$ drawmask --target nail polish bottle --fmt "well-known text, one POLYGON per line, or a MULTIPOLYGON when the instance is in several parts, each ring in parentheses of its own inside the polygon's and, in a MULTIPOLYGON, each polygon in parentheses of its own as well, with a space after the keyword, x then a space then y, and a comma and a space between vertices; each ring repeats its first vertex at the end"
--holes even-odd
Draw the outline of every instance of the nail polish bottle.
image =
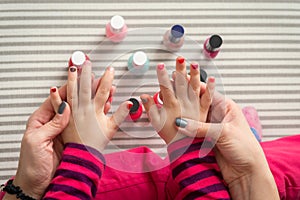
POLYGON ((163 101, 161 97, 160 96, 160 92, 158 92, 154 94, 153 99, 158 108, 161 108, 163 105, 163 101))
POLYGON ((123 17, 119 15, 116 15, 112 17, 110 21, 106 26, 106 37, 111 41, 115 43, 119 43, 120 42, 126 37, 127 33, 127 26, 123 17))
POLYGON ((141 116, 143 111, 142 106, 139 101, 135 98, 130 98, 129 101, 131 101, 133 104, 131 108, 130 109, 129 114, 126 119, 126 120, 131 121, 137 121, 141 116))
POLYGON ((200 68, 200 81, 206 83, 207 78, 207 74, 205 70, 204 72, 204 70, 200 68))
POLYGON ((84 63, 86 60, 90 60, 88 56, 81 51, 77 51, 73 52, 73 53, 70 59, 69 60, 68 67, 72 66, 81 67, 84 63))
POLYGON ((149 60, 146 54, 142 51, 138 51, 134 53, 133 53, 128 60, 128 70, 136 74, 142 74, 149 70, 149 60))
POLYGON ((209 59, 214 59, 218 54, 220 50, 220 48, 223 42, 222 38, 218 35, 212 35, 204 42, 203 49, 203 54, 209 59))
POLYGON ((184 42, 184 27, 181 25, 173 25, 170 30, 166 31, 166 32, 163 37, 163 43, 166 47, 168 49, 171 51, 177 51, 183 46, 184 42))

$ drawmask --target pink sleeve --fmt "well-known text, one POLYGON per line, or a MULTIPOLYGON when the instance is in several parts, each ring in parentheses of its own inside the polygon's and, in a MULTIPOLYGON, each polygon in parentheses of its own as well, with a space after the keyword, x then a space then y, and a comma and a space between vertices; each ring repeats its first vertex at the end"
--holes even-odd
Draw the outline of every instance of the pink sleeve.
MULTIPOLYGON (((175 199, 185 200, 188 199, 202 199, 200 200, 209 199, 230 199, 230 196, 228 190, 225 185, 213 152, 211 150, 207 156, 200 158, 199 154, 203 139, 184 138, 169 145, 168 150, 171 164, 172 176, 174 180, 178 185, 180 189, 175 199)), ((208 147, 201 147, 206 149, 210 147, 208 147)))
POLYGON ((56 199, 66 199, 70 200, 77 199, 92 199, 95 197, 100 179, 104 168, 105 159, 101 153, 94 149, 80 144, 69 143, 65 145, 65 149, 63 153, 61 162, 55 174, 53 179, 48 188, 43 199, 45 200, 56 199))

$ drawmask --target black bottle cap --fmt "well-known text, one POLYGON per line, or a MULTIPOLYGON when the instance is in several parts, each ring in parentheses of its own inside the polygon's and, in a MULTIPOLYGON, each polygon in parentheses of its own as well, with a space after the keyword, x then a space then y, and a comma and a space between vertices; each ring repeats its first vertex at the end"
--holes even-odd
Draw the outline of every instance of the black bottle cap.
POLYGON ((140 104, 138 100, 134 98, 130 98, 129 101, 130 101, 134 104, 133 105, 130 110, 130 113, 135 113, 139 108, 140 104))
POLYGON ((223 42, 222 38, 218 35, 212 35, 209 40, 209 44, 212 49, 216 49, 220 47, 221 46, 223 42))
POLYGON ((207 83, 206 82, 207 78, 207 74, 206 71, 205 71, 202 69, 200 69, 200 78, 201 82, 207 83))

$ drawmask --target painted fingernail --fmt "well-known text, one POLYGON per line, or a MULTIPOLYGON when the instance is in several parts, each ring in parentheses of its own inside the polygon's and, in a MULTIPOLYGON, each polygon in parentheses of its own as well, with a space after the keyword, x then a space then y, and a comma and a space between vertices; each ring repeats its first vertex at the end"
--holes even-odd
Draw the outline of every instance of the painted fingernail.
POLYGON ((70 67, 70 72, 75 72, 76 70, 76 68, 74 67, 70 67))
POLYGON ((110 103, 112 103, 112 97, 109 97, 107 101, 110 103))
POLYGON ((215 81, 215 77, 209 77, 208 81, 211 83, 214 83, 215 81))
POLYGON ((145 98, 141 98, 142 103, 147 103, 148 101, 149 100, 145 98))
POLYGON ((134 104, 128 104, 127 106, 128 110, 132 110, 131 109, 133 105, 134 104))
POLYGON ((64 111, 66 107, 66 103, 64 100, 60 105, 58 109, 58 114, 62 114, 64 111))
POLYGON ((185 120, 180 118, 176 118, 175 122, 176 126, 183 128, 185 128, 187 126, 188 122, 185 120))
POLYGON ((165 66, 164 63, 159 63, 157 66, 157 67, 159 70, 163 70, 165 66))
POLYGON ((197 63, 193 63, 192 62, 191 67, 196 70, 197 69, 199 68, 199 64, 197 63))
POLYGON ((185 61, 186 60, 182 57, 180 57, 177 59, 180 64, 184 63, 185 61))
POLYGON ((56 88, 54 86, 52 89, 51 87, 51 92, 54 93, 56 92, 56 88))

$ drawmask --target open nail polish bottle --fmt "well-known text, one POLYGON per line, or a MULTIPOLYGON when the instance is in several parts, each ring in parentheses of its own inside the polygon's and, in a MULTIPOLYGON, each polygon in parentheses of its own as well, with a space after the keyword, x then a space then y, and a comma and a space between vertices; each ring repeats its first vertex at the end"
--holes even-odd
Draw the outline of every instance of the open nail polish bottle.
POLYGON ((214 59, 218 54, 220 50, 220 48, 223 42, 222 38, 218 35, 213 35, 206 39, 205 43, 204 41, 203 50, 203 54, 209 59, 214 59))
POLYGON ((73 53, 70 59, 69 60, 68 67, 72 66, 81 67, 84 63, 86 60, 90 60, 88 56, 81 51, 77 51, 73 52, 73 53))
POLYGON ((160 92, 158 92, 154 94, 153 99, 158 108, 161 108, 163 106, 163 102, 161 97, 160 96, 160 92))
POLYGON ((133 53, 128 60, 128 70, 136 74, 142 74, 149 70, 149 60, 146 54, 142 51, 138 51, 134 53, 133 53))
POLYGON ((126 120, 133 121, 137 121, 141 116, 143 111, 142 106, 139 101, 135 98, 130 98, 129 101, 131 101, 133 104, 131 108, 130 109, 129 114, 126 119, 126 120))
POLYGON ((111 41, 115 43, 119 43, 120 42, 126 37, 127 33, 127 26, 123 17, 119 15, 116 15, 112 17, 110 21, 106 26, 106 37, 111 41))
POLYGON ((166 32, 163 37, 163 43, 166 47, 168 50, 173 51, 177 51, 183 46, 184 42, 184 27, 181 25, 173 25, 170 30, 166 31, 166 32))

